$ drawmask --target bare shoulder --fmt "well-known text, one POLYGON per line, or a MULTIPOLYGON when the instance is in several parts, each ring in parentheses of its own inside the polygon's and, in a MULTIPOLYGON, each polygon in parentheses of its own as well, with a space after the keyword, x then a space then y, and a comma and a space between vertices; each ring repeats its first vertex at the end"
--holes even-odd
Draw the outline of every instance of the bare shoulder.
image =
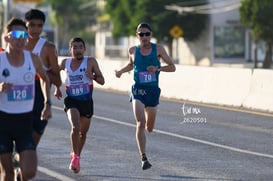
POLYGON ((68 58, 63 58, 61 61, 61 65, 65 65, 66 62, 68 58))
POLYGON ((66 65, 67 58, 63 58, 65 59, 62 59, 60 65, 59 63, 59 68, 60 70, 64 70, 66 65))
POLYGON ((88 59, 88 64, 92 65, 96 65, 97 63, 97 59, 94 57, 88 56, 87 61, 88 59))
POLYGON ((128 49, 129 54, 134 54, 136 49, 136 46, 133 46, 128 49))
POLYGON ((89 60, 93 61, 97 61, 95 57, 89 56, 87 58, 89 62, 89 60))
POLYGON ((50 41, 46 41, 44 45, 45 48, 49 51, 56 51, 56 47, 54 43, 50 41))
POLYGON ((167 52, 165 48, 162 44, 156 44, 156 46, 157 54, 161 57, 165 57, 167 54, 167 52))
POLYGON ((164 46, 161 44, 156 44, 156 47, 158 51, 160 51, 165 50, 164 46))

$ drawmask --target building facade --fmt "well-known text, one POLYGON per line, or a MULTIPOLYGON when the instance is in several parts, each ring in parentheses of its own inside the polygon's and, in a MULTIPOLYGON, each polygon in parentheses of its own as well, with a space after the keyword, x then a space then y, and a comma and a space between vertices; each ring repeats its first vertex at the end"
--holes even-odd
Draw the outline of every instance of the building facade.
MULTIPOLYGON (((205 13, 209 15, 209 18, 207 27, 196 41, 192 42, 186 42, 183 38, 183 36, 177 39, 174 39, 173 43, 172 54, 177 63, 188 65, 198 65, 211 66, 215 64, 243 64, 251 62, 254 60, 254 49, 255 45, 252 40, 250 31, 245 28, 240 22, 240 17, 239 8, 242 0, 231 0, 227 1, 217 0, 209 0, 208 5, 196 6, 192 6, 191 11, 186 13, 205 13)), ((126 52, 129 46, 137 42, 135 37, 124 37, 117 41, 113 41, 110 32, 98 32, 96 36, 96 55, 100 58, 117 56, 118 57, 127 56, 126 52)), ((257 55, 258 60, 263 60, 264 56, 264 47, 262 43, 257 44, 258 50, 257 55)), ((174 9, 181 12, 189 11, 189 7, 176 6, 174 9)))

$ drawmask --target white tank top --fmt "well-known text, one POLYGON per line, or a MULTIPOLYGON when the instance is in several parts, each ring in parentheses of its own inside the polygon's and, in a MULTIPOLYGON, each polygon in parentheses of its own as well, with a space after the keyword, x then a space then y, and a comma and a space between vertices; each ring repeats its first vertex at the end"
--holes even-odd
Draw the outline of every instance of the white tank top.
POLYGON ((0 52, 0 82, 8 82, 13 84, 12 90, 7 93, 0 93, 0 110, 7 113, 23 113, 32 111, 33 107, 34 99, 34 78, 36 71, 31 58, 30 52, 24 50, 24 64, 19 67, 15 67, 10 64, 7 57, 5 52, 0 52))
POLYGON ((81 64, 77 70, 73 71, 72 71, 70 66, 72 59, 73 58, 70 58, 66 59, 65 66, 66 79, 65 81, 66 85, 67 93, 69 96, 81 96, 89 93, 91 88, 93 88, 93 81, 89 79, 86 75, 85 71, 87 70, 87 63, 88 59, 87 56, 85 56, 81 64))
MULTIPOLYGON (((32 53, 40 57, 41 51, 46 41, 47 40, 43 38, 39 38, 39 39, 35 45, 35 46, 32 51, 32 53)), ((45 71, 49 71, 50 69, 51 68, 47 67, 43 64, 42 64, 45 71)))
POLYGON ((37 55, 40 56, 41 50, 46 41, 45 39, 41 38, 40 37, 32 51, 32 53, 37 55))

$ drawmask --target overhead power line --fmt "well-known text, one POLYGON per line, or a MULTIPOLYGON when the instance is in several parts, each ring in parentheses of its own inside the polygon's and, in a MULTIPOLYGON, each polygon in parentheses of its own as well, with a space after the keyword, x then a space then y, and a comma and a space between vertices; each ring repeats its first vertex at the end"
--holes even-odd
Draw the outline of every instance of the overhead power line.
POLYGON ((166 5, 165 7, 167 10, 176 11, 180 14, 190 13, 203 14, 208 14, 221 13, 240 8, 241 2, 240 0, 219 1, 212 1, 211 3, 202 5, 193 5, 195 2, 195 4, 204 2, 206 1, 197 0, 199 1, 190 2, 186 6, 186 1, 184 4, 185 6, 181 6, 174 4, 170 5, 166 5))

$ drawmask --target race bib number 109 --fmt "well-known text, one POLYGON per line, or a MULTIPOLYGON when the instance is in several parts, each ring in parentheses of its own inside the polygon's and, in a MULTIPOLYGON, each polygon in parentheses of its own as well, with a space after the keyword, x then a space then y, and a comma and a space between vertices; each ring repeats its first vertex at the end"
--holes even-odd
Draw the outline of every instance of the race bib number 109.
POLYGON ((89 86, 88 84, 81 84, 77 85, 70 85, 70 96, 78 96, 86 94, 90 91, 89 86))

